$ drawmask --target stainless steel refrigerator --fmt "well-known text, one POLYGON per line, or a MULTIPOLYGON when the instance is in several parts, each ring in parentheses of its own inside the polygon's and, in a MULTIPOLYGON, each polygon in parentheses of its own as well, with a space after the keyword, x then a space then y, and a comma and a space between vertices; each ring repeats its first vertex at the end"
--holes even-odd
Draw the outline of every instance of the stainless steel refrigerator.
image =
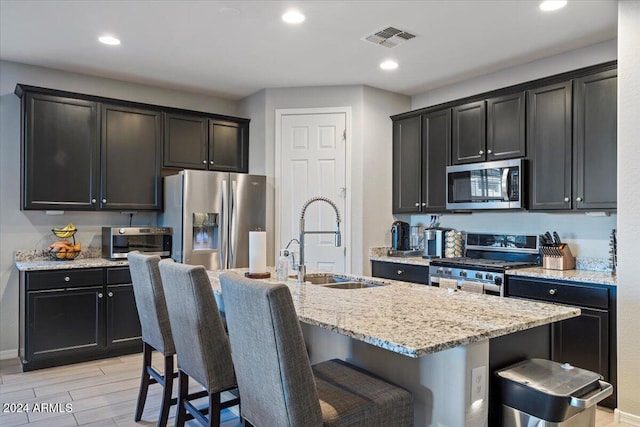
POLYGON ((266 231, 266 176, 207 171, 183 170, 179 174, 164 177, 164 211, 160 216, 160 225, 173 227, 173 237, 172 258, 176 261, 194 265, 202 265, 211 270, 248 267, 249 257, 249 231, 260 230, 266 231))

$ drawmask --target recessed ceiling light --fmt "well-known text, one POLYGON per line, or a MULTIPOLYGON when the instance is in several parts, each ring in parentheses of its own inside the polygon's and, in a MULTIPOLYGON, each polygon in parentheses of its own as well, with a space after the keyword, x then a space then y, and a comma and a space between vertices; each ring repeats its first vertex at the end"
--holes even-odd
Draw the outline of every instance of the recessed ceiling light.
POLYGON ((539 8, 544 11, 552 11, 560 9, 565 6, 566 6, 567 2, 566 0, 545 0, 540 3, 539 8))
POLYGON ((102 36, 98 39, 101 43, 114 46, 116 45, 120 45, 121 41, 113 36, 105 35, 106 36, 102 36))
POLYGON ((297 11, 293 10, 287 12, 282 15, 282 20, 287 23, 292 24, 298 24, 304 22, 305 18, 305 16, 301 13, 297 11))
POLYGON ((392 60, 387 60, 381 63, 380 64, 380 68, 384 70, 393 70, 398 68, 398 63, 392 60))

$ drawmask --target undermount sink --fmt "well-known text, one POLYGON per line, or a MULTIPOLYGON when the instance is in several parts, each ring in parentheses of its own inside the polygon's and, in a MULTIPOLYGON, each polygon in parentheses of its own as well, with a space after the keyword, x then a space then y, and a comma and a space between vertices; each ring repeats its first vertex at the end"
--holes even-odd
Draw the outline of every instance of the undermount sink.
POLYGON ((330 288, 339 289, 358 289, 385 286, 381 282, 380 284, 360 282, 354 281, 348 278, 335 275, 331 273, 313 273, 305 275, 305 282, 330 288))

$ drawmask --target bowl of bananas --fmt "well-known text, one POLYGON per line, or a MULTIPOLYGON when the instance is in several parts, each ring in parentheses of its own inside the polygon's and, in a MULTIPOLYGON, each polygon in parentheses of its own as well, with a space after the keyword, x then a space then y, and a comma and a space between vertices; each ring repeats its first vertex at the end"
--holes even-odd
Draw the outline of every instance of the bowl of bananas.
POLYGON ((81 244, 76 242, 74 237, 77 231, 77 229, 71 222, 64 227, 56 227, 51 230, 56 237, 64 239, 71 238, 73 241, 61 240, 52 243, 47 249, 48 254, 55 260, 73 260, 81 253, 81 244))

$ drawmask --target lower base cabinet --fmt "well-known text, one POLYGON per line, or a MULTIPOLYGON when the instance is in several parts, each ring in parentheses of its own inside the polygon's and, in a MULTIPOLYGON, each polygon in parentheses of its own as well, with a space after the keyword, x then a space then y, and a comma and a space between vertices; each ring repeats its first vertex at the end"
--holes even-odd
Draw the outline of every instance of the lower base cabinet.
POLYGON ((428 266, 380 261, 372 261, 372 276, 375 277, 428 285, 429 283, 429 268, 428 266))
POLYGON ((19 353, 24 371, 79 362, 141 351, 141 330, 128 267, 116 267, 47 271, 28 271, 20 273, 20 346, 19 353))
POLYGON ((552 327, 551 342, 551 359, 557 362, 566 363, 601 374, 606 381, 614 385, 614 394, 599 404, 615 409, 616 399, 617 368, 616 361, 616 329, 615 324, 616 292, 615 287, 560 281, 509 276, 507 283, 508 296, 575 306, 581 309, 581 316, 554 323, 552 327))

